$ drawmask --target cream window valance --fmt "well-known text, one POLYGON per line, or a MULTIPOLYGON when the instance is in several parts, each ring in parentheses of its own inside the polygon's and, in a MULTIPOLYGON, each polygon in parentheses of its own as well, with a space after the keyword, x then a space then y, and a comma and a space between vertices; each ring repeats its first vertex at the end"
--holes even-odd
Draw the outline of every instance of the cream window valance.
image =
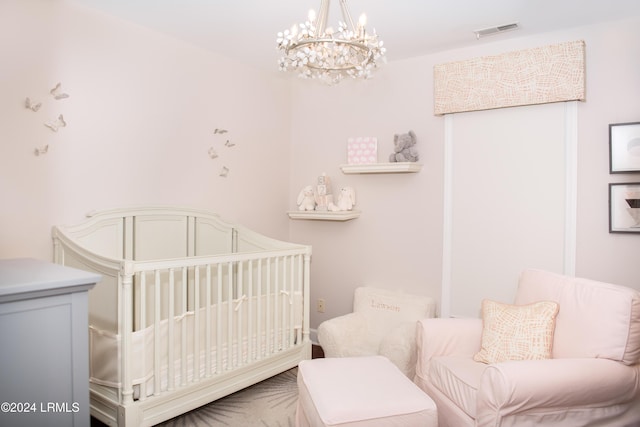
POLYGON ((437 65, 434 68, 434 115, 453 113, 566 101, 585 100, 585 41, 575 41, 547 46, 437 65))

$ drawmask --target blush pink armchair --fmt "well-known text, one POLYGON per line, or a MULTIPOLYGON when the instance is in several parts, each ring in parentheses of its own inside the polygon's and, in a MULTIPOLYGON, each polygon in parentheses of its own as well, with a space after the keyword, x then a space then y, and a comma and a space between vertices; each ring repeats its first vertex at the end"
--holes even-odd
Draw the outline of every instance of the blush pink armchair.
POLYGON ((511 361, 489 364, 474 361, 473 357, 481 348, 483 328, 482 319, 425 319, 418 322, 417 335, 418 358, 415 381, 437 404, 439 427, 495 426, 640 426, 640 292, 625 287, 536 270, 526 270, 521 275, 514 305, 520 306, 544 300, 558 302, 559 309, 555 322, 551 359, 511 361))

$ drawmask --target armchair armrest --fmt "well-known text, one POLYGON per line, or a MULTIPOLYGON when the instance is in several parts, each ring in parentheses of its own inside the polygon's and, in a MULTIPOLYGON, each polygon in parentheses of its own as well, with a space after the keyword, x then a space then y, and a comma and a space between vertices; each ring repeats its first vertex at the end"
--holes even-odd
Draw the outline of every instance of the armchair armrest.
POLYGON ((355 312, 327 320, 320 324, 317 331, 318 335, 318 340, 323 350, 325 357, 344 357, 373 355, 377 354, 380 339, 374 340, 371 336, 367 319, 362 313, 355 312))
POLYGON ((504 417, 512 415, 525 414, 529 411, 551 411, 555 408, 562 411, 567 411, 572 408, 604 407, 626 402, 638 397, 640 390, 640 366, 628 366, 612 360, 583 358, 579 359, 555 359, 509 362, 488 365, 481 378, 477 398, 477 426, 495 425, 496 416, 504 417))
POLYGON ((416 376, 426 380, 428 375, 430 361, 435 357, 444 356, 467 356, 471 357, 480 350, 482 333, 482 320, 478 318, 428 318, 419 320, 416 327, 416 345, 417 349, 416 376))
POLYGON ((415 339, 416 339, 416 321, 407 321, 392 329, 381 341, 379 347, 378 353, 386 357, 396 365, 408 378, 413 379, 415 372, 415 368, 417 355, 415 339))

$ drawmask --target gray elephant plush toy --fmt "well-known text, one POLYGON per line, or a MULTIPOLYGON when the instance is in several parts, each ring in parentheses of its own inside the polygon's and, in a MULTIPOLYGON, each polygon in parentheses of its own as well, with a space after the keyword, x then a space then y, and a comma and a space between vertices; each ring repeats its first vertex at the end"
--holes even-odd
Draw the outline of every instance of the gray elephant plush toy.
POLYGON ((411 130, 405 134, 398 134, 394 135, 394 152, 390 155, 389 160, 391 162, 415 162, 419 160, 419 156, 415 146, 417 141, 415 133, 411 130))

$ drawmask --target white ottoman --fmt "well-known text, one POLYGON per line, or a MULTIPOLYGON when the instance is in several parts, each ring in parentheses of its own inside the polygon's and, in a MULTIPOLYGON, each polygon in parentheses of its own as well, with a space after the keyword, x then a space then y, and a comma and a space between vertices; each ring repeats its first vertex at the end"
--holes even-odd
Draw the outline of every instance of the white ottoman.
POLYGON ((297 427, 308 427, 330 426, 351 427, 393 426, 404 427, 418 426, 423 427, 437 427, 437 412, 435 403, 384 356, 372 356, 370 357, 325 358, 301 361, 299 365, 297 380, 299 392, 296 420, 297 427))

